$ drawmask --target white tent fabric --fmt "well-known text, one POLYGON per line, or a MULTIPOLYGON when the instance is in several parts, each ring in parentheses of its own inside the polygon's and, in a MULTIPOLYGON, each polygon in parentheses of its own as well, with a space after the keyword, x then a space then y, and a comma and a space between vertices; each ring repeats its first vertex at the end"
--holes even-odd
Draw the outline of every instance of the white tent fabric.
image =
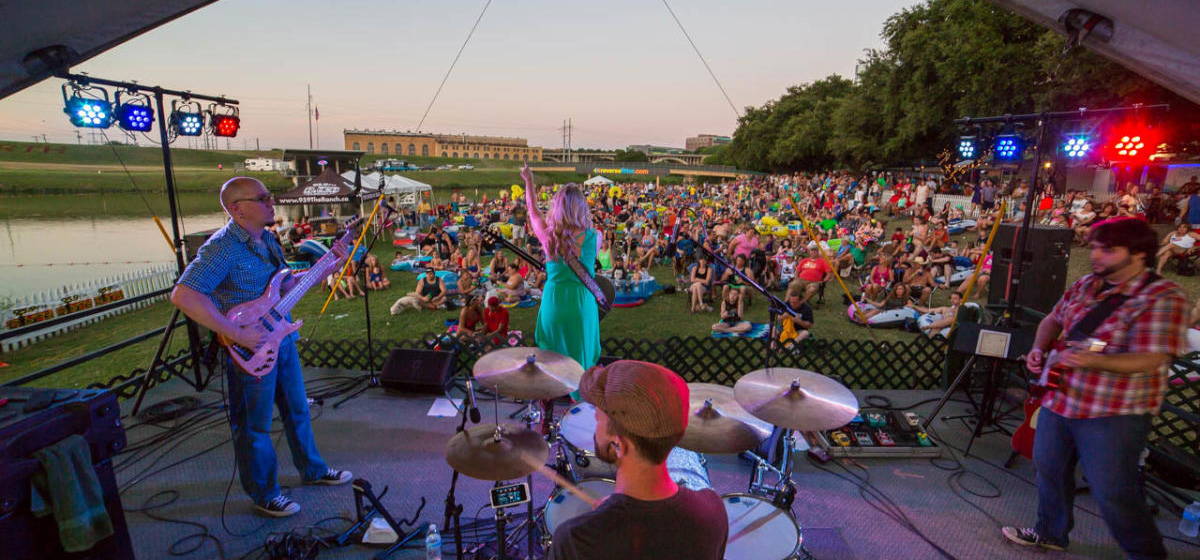
POLYGON ((589 179, 584 182, 585 185, 613 185, 615 182, 601 175, 598 175, 589 179))
MULTIPOLYGON (((380 178, 383 177, 384 181, 383 193, 389 195, 414 193, 428 191, 432 189, 431 185, 400 175, 390 175, 384 176, 377 171, 362 175, 361 182, 364 192, 371 191, 377 191, 380 183, 380 178)), ((354 171, 343 172, 341 176, 353 182, 355 173, 354 171)))

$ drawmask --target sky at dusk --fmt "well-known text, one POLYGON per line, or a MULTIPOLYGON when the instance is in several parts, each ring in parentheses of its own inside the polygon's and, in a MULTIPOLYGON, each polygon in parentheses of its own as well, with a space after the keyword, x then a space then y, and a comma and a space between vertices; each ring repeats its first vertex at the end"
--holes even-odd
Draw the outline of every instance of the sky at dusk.
MULTIPOLYGON (((223 0, 137 37, 72 69, 97 76, 233 97, 241 101, 242 131, 231 145, 253 147, 256 137, 263 148, 308 147, 304 90, 309 83, 319 112, 319 144, 326 148, 341 148, 343 128, 414 130, 485 0, 327 1, 223 0)), ((682 147, 686 137, 701 133, 732 134, 737 118, 660 0, 497 0, 491 4, 423 126, 422 131, 524 137, 533 145, 559 149, 562 144, 561 122, 573 118, 573 146, 611 148, 641 143, 682 147)), ((883 46, 878 34, 885 19, 915 0, 860 0, 851 2, 675 0, 670 4, 739 109, 778 98, 788 87, 837 73, 850 78, 865 50, 883 46)), ((75 130, 62 112, 60 80, 49 79, 0 101, 0 138, 27 141, 43 133, 51 142, 76 142, 75 130)), ((114 139, 122 133, 115 127, 107 133, 114 139)))

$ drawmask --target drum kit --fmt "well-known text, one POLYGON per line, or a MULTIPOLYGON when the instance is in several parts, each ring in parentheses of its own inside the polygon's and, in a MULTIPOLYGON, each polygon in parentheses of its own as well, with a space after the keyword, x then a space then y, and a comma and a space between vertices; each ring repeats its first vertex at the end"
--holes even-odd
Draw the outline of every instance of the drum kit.
MULTIPOLYGON (((801 369, 769 368, 747 373, 732 387, 705 383, 690 383, 690 416, 684 436, 665 462, 676 483, 695 490, 711 488, 704 454, 740 454, 756 462, 747 493, 724 494, 722 498, 730 525, 725 558, 765 560, 793 558, 800 552, 803 535, 790 509, 797 486, 791 479, 792 453, 797 432, 827 430, 845 425, 858 414, 857 398, 845 387, 827 376, 801 369), (771 448, 766 460, 755 452, 765 447, 771 448), (774 482, 765 482, 766 474, 774 474, 774 482)), ((562 397, 577 389, 584 369, 571 358, 547 350, 517 347, 496 350, 481 357, 473 367, 474 380, 497 395, 530 401, 522 417, 524 424, 499 422, 480 424, 461 430, 447 442, 444 456, 456 474, 496 483, 492 498, 496 516, 498 543, 496 557, 505 558, 507 552, 505 507, 497 505, 497 495, 522 495, 528 515, 517 529, 525 528, 529 538, 529 556, 533 558, 535 526, 542 536, 541 547, 547 547, 557 526, 594 508, 603 498, 614 493, 616 468, 598 458, 594 447, 595 409, 590 403, 576 403, 557 419, 546 423, 549 431, 539 431, 542 413, 533 405, 538 401, 562 397), (556 485, 540 514, 536 516, 528 494, 534 471, 549 477, 556 485), (511 494, 505 482, 527 478, 524 494, 511 494)), ((453 483, 447 501, 447 520, 462 507, 453 503, 453 483)))

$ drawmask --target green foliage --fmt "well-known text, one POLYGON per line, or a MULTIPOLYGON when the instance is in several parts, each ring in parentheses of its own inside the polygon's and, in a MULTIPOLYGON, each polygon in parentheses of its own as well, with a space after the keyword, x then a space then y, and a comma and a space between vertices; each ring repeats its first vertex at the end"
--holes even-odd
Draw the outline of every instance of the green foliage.
POLYGON ((615 161, 622 162, 648 162, 649 160, 648 156, 643 152, 635 150, 616 150, 614 155, 615 161))
MULTIPOLYGON (((839 167, 866 169, 906 163, 932 155, 952 144, 959 132, 951 120, 960 117, 1108 106, 1126 103, 1172 103, 1172 122, 1196 122, 1200 116, 1198 106, 1086 49, 1077 48, 1063 55, 1064 39, 1055 32, 1036 25, 1007 10, 983 0, 932 0, 900 11, 886 21, 881 32, 886 48, 868 51, 860 61, 853 81, 834 75, 815 82, 790 87, 780 98, 746 110, 721 163, 763 171, 818 170, 839 167)), ((1200 129, 1181 127, 1174 130, 1173 142, 1186 146, 1200 137, 1200 129)))

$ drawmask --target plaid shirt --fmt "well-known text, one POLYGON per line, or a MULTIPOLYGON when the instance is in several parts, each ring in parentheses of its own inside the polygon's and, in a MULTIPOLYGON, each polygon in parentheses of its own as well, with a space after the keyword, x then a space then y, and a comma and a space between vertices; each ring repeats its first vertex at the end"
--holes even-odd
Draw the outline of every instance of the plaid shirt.
POLYGON ((199 250, 196 258, 190 262, 177 283, 209 296, 222 313, 237 305, 260 297, 272 276, 286 264, 281 245, 275 236, 264 229, 259 232, 262 243, 256 243, 251 238, 251 234, 231 219, 225 226, 213 234, 199 250))
MULTIPOLYGON (((1103 292, 1104 280, 1093 274, 1086 275, 1070 287, 1051 312, 1051 316, 1061 325, 1064 336, 1095 304, 1111 295, 1121 294, 1130 296, 1092 332, 1091 337, 1109 342, 1103 354, 1138 353, 1163 353, 1175 356, 1181 353, 1186 341, 1187 317, 1187 299, 1178 284, 1161 278, 1149 283, 1151 272, 1147 271, 1139 276, 1103 292)), ((1041 405, 1067 418, 1091 418, 1121 415, 1157 414, 1162 403, 1168 375, 1169 363, 1156 371, 1122 374, 1092 369, 1077 369, 1063 376, 1063 391, 1047 391, 1041 405)))

